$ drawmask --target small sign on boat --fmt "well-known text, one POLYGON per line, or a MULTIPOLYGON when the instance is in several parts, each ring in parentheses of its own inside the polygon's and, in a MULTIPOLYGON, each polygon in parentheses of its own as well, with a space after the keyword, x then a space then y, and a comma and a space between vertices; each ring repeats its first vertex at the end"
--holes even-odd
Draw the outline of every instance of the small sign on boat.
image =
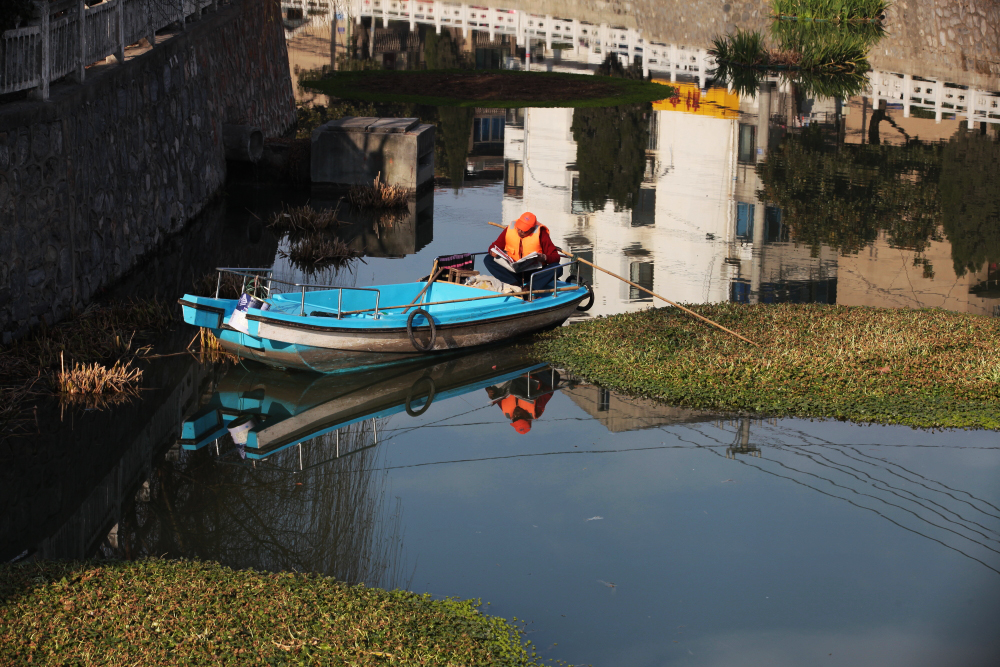
POLYGON ((236 307, 227 324, 231 327, 245 334, 249 333, 246 317, 247 309, 252 308, 263 310, 268 310, 269 304, 259 299, 253 297, 243 292, 236 307))

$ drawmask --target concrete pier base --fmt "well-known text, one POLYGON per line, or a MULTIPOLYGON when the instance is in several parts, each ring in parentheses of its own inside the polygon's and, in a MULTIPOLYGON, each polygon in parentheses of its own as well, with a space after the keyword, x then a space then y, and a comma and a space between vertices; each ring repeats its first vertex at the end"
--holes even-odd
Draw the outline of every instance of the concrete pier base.
POLYGON ((420 124, 417 118, 348 117, 328 122, 313 131, 311 139, 311 180, 314 187, 330 186, 335 187, 369 184, 378 176, 389 185, 398 185, 414 192, 433 181, 434 165, 434 125, 420 124))

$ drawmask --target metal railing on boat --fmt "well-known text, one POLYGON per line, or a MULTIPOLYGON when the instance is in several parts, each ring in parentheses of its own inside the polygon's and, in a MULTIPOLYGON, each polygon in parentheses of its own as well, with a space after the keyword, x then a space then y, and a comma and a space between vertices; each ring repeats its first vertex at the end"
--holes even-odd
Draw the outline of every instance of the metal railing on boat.
POLYGON ((242 291, 247 294, 248 280, 253 279, 257 288, 257 281, 263 277, 266 281, 266 285, 259 285, 266 293, 266 298, 271 297, 272 283, 278 283, 295 287, 301 289, 300 311, 299 316, 305 316, 305 297, 307 289, 338 289, 337 319, 341 319, 342 311, 343 290, 375 292, 376 296, 373 318, 380 319, 380 290, 376 288, 343 286, 323 284, 305 284, 274 278, 272 269, 260 268, 244 268, 216 267, 219 274, 215 298, 219 298, 223 273, 229 273, 243 277, 242 291))

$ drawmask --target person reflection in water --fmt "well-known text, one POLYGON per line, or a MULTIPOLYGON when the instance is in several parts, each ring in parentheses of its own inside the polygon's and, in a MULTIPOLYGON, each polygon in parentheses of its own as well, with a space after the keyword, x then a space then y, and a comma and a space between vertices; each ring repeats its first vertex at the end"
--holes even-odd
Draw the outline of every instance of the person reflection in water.
POLYGON ((530 274, 544 271, 530 286, 536 290, 545 290, 552 289, 556 278, 562 274, 562 268, 550 269, 559 264, 560 258, 558 250, 552 242, 547 227, 538 223, 535 215, 526 211, 514 222, 501 232, 497 239, 490 245, 489 252, 484 259, 484 265, 491 274, 503 283, 521 288, 528 288, 530 274), (497 250, 502 250, 516 262, 526 256, 536 252, 545 257, 546 266, 541 269, 519 273, 515 273, 500 265, 494 258, 497 250))
POLYGON ((499 407, 514 429, 520 434, 525 434, 530 431, 533 421, 541 417, 547 404, 551 398, 559 381, 559 374, 550 368, 543 371, 529 374, 504 383, 486 388, 486 392, 491 401, 499 407))

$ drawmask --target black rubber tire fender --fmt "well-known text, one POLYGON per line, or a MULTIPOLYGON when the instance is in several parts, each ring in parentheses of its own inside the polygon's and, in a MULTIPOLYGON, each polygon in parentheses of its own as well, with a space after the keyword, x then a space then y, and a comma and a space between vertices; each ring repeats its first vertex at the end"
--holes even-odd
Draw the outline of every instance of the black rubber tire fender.
POLYGON ((432 318, 426 310, 418 308, 411 312, 407 320, 406 328, 409 340, 415 349, 420 352, 425 353, 429 352, 433 349, 436 342, 436 326, 432 318), (429 343, 426 347, 421 346, 417 341, 414 335, 412 322, 417 314, 422 314, 427 320, 430 326, 431 336, 429 343))
POLYGON ((594 291, 590 284, 585 285, 588 293, 587 297, 585 297, 586 305, 581 304, 577 306, 576 310, 581 312, 585 312, 589 310, 593 305, 595 300, 595 296, 594 291))

